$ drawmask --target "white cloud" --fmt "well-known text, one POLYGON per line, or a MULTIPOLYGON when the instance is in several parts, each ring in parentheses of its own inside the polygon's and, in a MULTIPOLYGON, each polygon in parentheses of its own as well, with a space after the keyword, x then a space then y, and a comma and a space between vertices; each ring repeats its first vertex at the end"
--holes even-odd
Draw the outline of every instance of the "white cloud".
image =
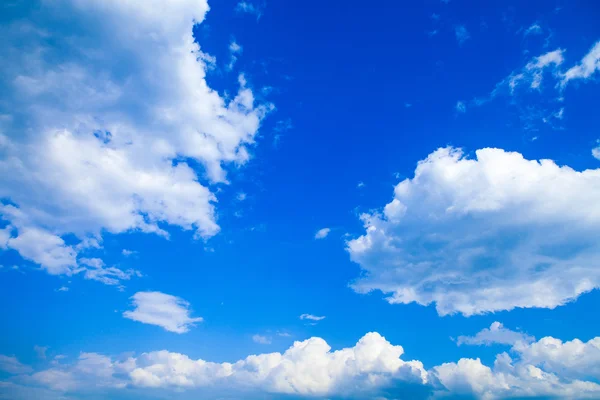
POLYGON ((15 374, 13 375, 29 373, 34 370, 30 366, 20 363, 16 357, 3 355, 0 354, 0 370, 9 374, 15 374))
POLYGON ((258 5, 251 2, 245 1, 241 1, 235 6, 235 11, 239 13, 246 13, 251 14, 256 16, 257 20, 259 20, 262 15, 263 10, 263 6, 262 5, 258 5))
POLYGON ((470 35, 468 31, 464 25, 458 25, 456 26, 455 27, 455 33, 456 39, 460 45, 464 44, 464 42, 470 38, 470 35))
POLYGON ((574 79, 587 79, 591 77, 597 70, 600 70, 600 40, 594 44, 594 45, 586 55, 582 59, 580 63, 566 71, 563 76, 563 85, 574 79))
POLYGON ((122 255, 125 255, 123 256, 128 257, 137 253, 136 251, 131 250, 127 249, 123 249, 122 251, 122 255))
POLYGON ((465 113, 466 111, 466 104, 462 101, 458 101, 455 106, 456 111, 460 113, 465 113))
POLYGON ((366 186, 364 182, 360 181, 362 182, 360 182, 357 184, 357 188, 361 189, 362 188, 366 186))
POLYGON ((405 179, 396 186, 394 198, 382 211, 362 215, 366 230, 364 235, 346 243, 351 259, 360 265, 365 273, 351 285, 359 293, 379 290, 390 295, 387 299, 390 303, 403 304, 415 302, 422 305, 435 303, 439 315, 462 313, 466 316, 521 307, 553 308, 564 304, 600 286, 600 245, 596 239, 600 234, 600 169, 579 172, 548 160, 527 160, 520 154, 497 149, 483 149, 475 151, 476 159, 469 159, 458 149, 440 148, 418 163, 413 179, 405 179))
POLYGON ((325 316, 317 316, 310 314, 303 314, 298 317, 302 320, 320 321, 326 318, 325 316))
POLYGON ((69 288, 65 286, 62 286, 58 289, 56 290, 59 292, 65 292, 69 291, 69 288))
POLYGON ((542 29, 540 25, 537 23, 535 23, 530 26, 524 31, 524 36, 533 35, 538 35, 542 33, 542 29))
POLYGON ((252 340, 256 343, 261 344, 271 344, 272 341, 271 338, 263 335, 256 334, 252 336, 252 340))
POLYGON ((161 327, 170 332, 179 333, 179 334, 188 332, 191 327, 195 326, 195 323, 204 320, 200 317, 191 317, 190 304, 181 298, 159 292, 138 292, 131 297, 134 308, 135 307, 133 311, 125 311, 122 315, 126 318, 147 324, 156 325, 161 327))
POLYGON ((323 239, 327 237, 331 230, 330 228, 323 228, 319 230, 318 230, 315 235, 315 239, 323 239))
POLYGON ((10 204, 0 202, 0 217, 10 224, 10 238, 4 241, 7 231, 0 236, 0 245, 17 250, 21 256, 38 264, 52 274, 71 274, 87 270, 76 260, 91 247, 100 247, 103 232, 115 234, 136 231, 168 236, 167 227, 176 227, 193 232, 196 238, 208 238, 218 233, 214 206, 216 197, 209 187, 209 183, 227 183, 227 167, 246 163, 261 121, 271 106, 257 105, 245 79, 240 76, 238 93, 226 98, 210 88, 205 79, 210 57, 203 53, 192 37, 193 24, 202 22, 209 7, 205 0, 135 2, 67 0, 59 3, 43 2, 40 11, 26 17, 32 29, 23 29, 22 21, 9 21, 0 28, 3 38, 0 48, 7 61, 0 66, 3 88, 0 100, 9 105, 9 117, 2 120, 3 132, 11 132, 0 140, 2 155, 0 163, 0 198, 10 199, 10 204), (59 14, 74 24, 56 24, 53 18, 59 14), (45 40, 38 32, 51 31, 52 40, 45 40), (202 176, 189 165, 202 165, 202 176))
POLYGON ((560 105, 564 100, 566 86, 569 81, 579 79, 586 81, 592 78, 594 74, 600 67, 600 42, 596 42, 594 45, 578 64, 565 70, 564 65, 564 55, 567 51, 560 48, 532 58, 524 67, 515 70, 505 78, 496 84, 490 93, 482 97, 477 97, 469 101, 467 105, 481 106, 503 96, 508 96, 511 105, 517 108, 522 124, 525 130, 533 131, 538 130, 539 125, 544 124, 556 129, 561 129, 564 107, 560 105), (531 96, 532 92, 540 95, 533 102, 531 96))
POLYGON ((551 337, 545 337, 536 342, 530 343, 523 342, 514 344, 513 351, 519 353, 520 358, 525 362, 536 365, 543 365, 545 370, 551 372, 575 379, 583 379, 591 377, 600 380, 600 337, 593 338, 587 342, 583 342, 578 339, 564 342, 559 339, 551 337))
POLYGON ((592 156, 598 160, 600 160, 600 139, 598 142, 598 146, 592 149, 591 154, 592 152, 592 156))
POLYGON ((232 363, 217 363, 163 350, 133 356, 114 358, 95 353, 82 353, 74 363, 61 364, 59 360, 50 368, 33 373, 21 381, 64 393, 87 390, 112 388, 117 393, 135 390, 139 397, 140 390, 153 390, 162 389, 173 394, 187 391, 199 398, 223 398, 222 393, 239 394, 234 398, 264 398, 270 395, 286 395, 323 398, 386 398, 392 392, 395 398, 425 399, 462 396, 489 399, 521 397, 596 398, 600 395, 600 386, 593 381, 598 378, 600 359, 600 337, 584 343, 576 339, 565 343, 550 336, 533 343, 518 342, 510 351, 498 354, 492 367, 483 364, 480 359, 461 358, 457 362, 445 363, 426 370, 420 361, 403 361, 404 348, 390 343, 378 333, 372 332, 361 338, 355 346, 334 351, 323 339, 317 337, 295 342, 286 352, 252 355, 232 363), (402 387, 410 390, 403 394, 402 387))
POLYGON ((479 359, 461 359, 456 363, 447 363, 433 368, 430 372, 446 389, 455 394, 474 395, 479 398, 494 399, 513 397, 596 398, 600 395, 600 385, 588 379, 600 379, 600 338, 595 338, 585 343, 577 339, 566 342, 550 337, 546 337, 536 342, 516 341, 511 351, 517 358, 515 362, 506 352, 497 355, 493 368, 483 365, 479 359))
POLYGON ((496 321, 491 324, 490 328, 486 328, 477 333, 475 336, 459 336, 457 339, 457 344, 460 345, 464 344, 471 345, 489 345, 494 344, 513 345, 518 342, 529 343, 535 340, 535 338, 521 332, 516 332, 504 327, 502 323, 496 321))
POLYGON ((238 59, 238 55, 242 53, 243 49, 234 39, 230 44, 229 46, 230 56, 230 61, 227 67, 228 70, 232 70, 234 66, 238 59))
POLYGON ((115 267, 105 267, 103 261, 98 258, 81 258, 79 261, 80 265, 86 266, 84 274, 85 279, 98 281, 108 285, 120 285, 123 280, 128 280, 135 276, 141 277, 141 272, 131 269, 129 269, 124 271, 115 267))

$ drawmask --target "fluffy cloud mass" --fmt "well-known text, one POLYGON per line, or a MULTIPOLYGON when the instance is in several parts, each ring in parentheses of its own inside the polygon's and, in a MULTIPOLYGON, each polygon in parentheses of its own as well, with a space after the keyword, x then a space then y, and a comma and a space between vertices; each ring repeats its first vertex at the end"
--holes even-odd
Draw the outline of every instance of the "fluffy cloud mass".
POLYGON ((382 211, 362 215, 366 230, 364 235, 348 242, 347 248, 353 261, 360 265, 366 273, 353 283, 353 288, 360 293, 379 290, 390 295, 387 299, 390 303, 417 303, 425 306, 434 303, 440 315, 459 313, 470 315, 522 307, 554 308, 600 286, 600 245, 596 239, 600 234, 600 170, 576 171, 566 166, 559 166, 549 160, 527 160, 521 154, 495 149, 482 149, 475 152, 476 159, 467 158, 459 149, 443 148, 434 152, 418 164, 413 178, 402 181, 395 187, 394 198, 382 211))
POLYGON ((147 324, 156 325, 161 327, 168 331, 176 333, 186 333, 194 324, 203 320, 201 317, 191 317, 190 304, 181 298, 159 292, 138 292, 132 296, 132 301, 135 308, 131 311, 127 311, 123 313, 124 317, 129 319, 147 324))
MULTIPOLYGON (((210 237, 218 232, 214 206, 216 198, 207 183, 227 183, 225 165, 245 163, 249 158, 248 145, 252 144, 261 120, 269 110, 268 106, 256 106, 252 92, 240 76, 238 93, 227 99, 209 87, 205 79, 207 66, 213 59, 202 52, 192 37, 192 26, 203 21, 209 6, 204 0, 134 2, 61 0, 57 2, 44 2, 25 19, 11 21, 0 28, 5 39, 0 46, 6 60, 0 68, 1 101, 10 106, 0 120, 0 198, 9 200, 0 204, 0 215, 9 225, 6 231, 11 236, 1 244, 14 250, 53 274, 72 274, 87 270, 77 259, 85 252, 100 246, 103 232, 120 233, 134 230, 168 236, 165 227, 169 225, 192 231, 196 237, 210 237)), ((113 271, 114 280, 126 276, 113 271)))
POLYGON ((71 363, 56 363, 50 368, 34 372, 26 365, 18 371, 14 370, 12 380, 3 382, 3 388, 34 387, 60 393, 108 390, 124 395, 132 390, 162 390, 170 397, 188 392, 194 396, 200 395, 204 398, 223 398, 224 393, 235 394, 233 398, 265 398, 266 394, 289 395, 317 398, 341 397, 346 398, 409 398, 422 399, 452 395, 490 399, 518 397, 558 397, 597 398, 600 393, 600 386, 592 381, 599 378, 600 352, 599 337, 586 343, 576 340, 565 342, 549 337, 530 343, 519 342, 510 349, 511 356, 505 352, 498 355, 493 367, 486 366, 478 359, 461 359, 457 362, 438 365, 427 371, 419 361, 402 361, 403 348, 390 343, 377 332, 365 334, 355 346, 335 351, 321 338, 314 337, 294 344, 283 353, 272 353, 253 355, 233 363, 217 363, 191 358, 183 354, 161 351, 146 353, 139 356, 110 357, 95 353, 81 353, 78 359, 71 363))

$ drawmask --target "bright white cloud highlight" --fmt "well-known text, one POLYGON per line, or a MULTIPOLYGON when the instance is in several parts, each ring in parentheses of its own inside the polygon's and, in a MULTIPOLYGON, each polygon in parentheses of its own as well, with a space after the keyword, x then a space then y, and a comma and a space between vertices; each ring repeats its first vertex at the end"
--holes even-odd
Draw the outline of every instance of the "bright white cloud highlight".
POLYGON ((489 312, 531 307, 552 308, 562 305, 600 286, 600 244, 596 239, 600 234, 600 169, 579 172, 548 160, 527 160, 520 154, 497 149, 478 149, 473 160, 456 148, 440 148, 418 163, 413 179, 405 179, 396 186, 393 200, 379 212, 362 215, 366 231, 364 235, 346 243, 351 259, 360 265, 365 273, 351 285, 355 290, 362 293, 378 290, 390 295, 386 298, 390 303, 403 304, 415 302, 422 305, 434 303, 440 315, 461 313, 467 316, 489 312))
POLYGON ((318 230, 315 235, 315 239, 323 239, 327 237, 331 230, 330 228, 323 228, 319 230, 318 230))
POLYGON ((466 344, 469 345, 489 345, 494 344, 513 345, 518 342, 527 343, 533 342, 535 338, 526 334, 505 328, 502 323, 496 321, 492 323, 489 328, 485 328, 479 332, 474 336, 459 336, 456 341, 458 345, 466 344))
POLYGON ((190 304, 181 298, 159 292, 138 292, 131 298, 134 308, 132 311, 125 311, 122 315, 126 318, 147 324, 156 325, 161 327, 168 331, 181 334, 186 332, 198 322, 204 320, 200 317, 191 317, 190 304))
MULTIPOLYGON (((0 197, 12 203, 0 203, 0 217, 9 222, 9 239, 0 238, 0 245, 18 251, 22 257, 36 263, 52 274, 73 274, 87 271, 87 267, 78 261, 92 247, 100 247, 104 231, 114 234, 136 231, 168 236, 167 226, 191 231, 198 238, 209 238, 219 231, 215 216, 215 196, 208 183, 227 183, 227 165, 242 165, 250 159, 249 147, 253 145, 261 120, 270 109, 270 105, 257 105, 245 79, 240 76, 238 92, 226 98, 210 88, 205 80, 208 67, 214 60, 199 49, 192 36, 192 25, 202 22, 208 9, 206 0, 132 2, 95 0, 90 1, 66 0, 59 2, 43 2, 39 11, 20 20, 7 22, 0 29, 4 39, 0 46, 6 60, 0 67, 3 90, 0 100, 9 105, 8 118, 1 119, 0 158, 0 197), (70 20, 72 24, 55 23, 53 17, 59 15, 70 20), (192 167, 193 163, 202 166, 202 174, 192 167)), ((111 284, 128 276, 113 270, 96 280, 111 284)), ((86 274, 89 279, 99 278, 98 272, 94 270, 86 274)))

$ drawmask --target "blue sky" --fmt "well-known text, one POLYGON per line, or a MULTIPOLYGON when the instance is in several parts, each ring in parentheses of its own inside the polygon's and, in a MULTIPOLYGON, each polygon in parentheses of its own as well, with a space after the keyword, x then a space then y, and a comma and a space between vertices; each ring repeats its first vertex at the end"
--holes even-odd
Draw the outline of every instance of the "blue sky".
POLYGON ((14 1, 4 3, 0 18, 3 60, 0 64, 0 266, 0 399, 383 398, 600 398, 600 324, 596 315, 600 283, 600 134, 596 116, 600 71, 600 6, 582 2, 495 2, 485 5, 455 0, 412 4, 388 1, 360 2, 193 0, 136 2, 62 0, 58 2, 14 1))

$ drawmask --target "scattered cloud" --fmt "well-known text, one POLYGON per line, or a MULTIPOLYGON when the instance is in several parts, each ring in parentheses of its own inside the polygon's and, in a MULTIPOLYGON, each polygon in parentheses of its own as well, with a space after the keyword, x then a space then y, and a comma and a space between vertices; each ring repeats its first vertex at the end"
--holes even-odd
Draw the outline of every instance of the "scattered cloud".
POLYGON ((65 286, 62 286, 58 289, 56 290, 59 292, 65 292, 69 291, 69 288, 65 286))
POLYGON ((115 267, 105 267, 103 260, 96 258, 81 258, 79 261, 80 265, 86 266, 84 274, 85 279, 98 281, 108 285, 118 286, 122 287, 121 282, 125 280, 129 280, 134 276, 141 277, 141 272, 131 269, 124 271, 115 267))
POLYGON ((48 349, 48 347, 46 346, 40 346, 36 345, 34 346, 34 350, 36 353, 38 358, 44 360, 46 359, 46 353, 48 349))
POLYGON ((357 184, 357 188, 361 189, 362 188, 366 186, 364 182, 360 181, 362 182, 360 182, 357 184))
POLYGON ((470 35, 468 31, 464 25, 458 25, 456 26, 455 27, 455 33, 456 41, 457 39, 459 45, 463 45, 466 40, 470 39, 470 35))
POLYGON ((560 166, 549 160, 527 160, 519 153, 489 148, 477 150, 474 159, 468 158, 460 149, 440 148, 418 163, 414 177, 403 180, 395 187, 393 200, 380 211, 362 214, 365 230, 364 236, 348 241, 347 246, 351 259, 360 265, 364 272, 351 286, 360 294, 378 290, 389 295, 387 301, 394 304, 417 303, 423 305, 435 304, 439 315, 461 313, 467 316, 517 308, 554 308, 575 299, 580 295, 600 287, 600 272, 596 267, 600 259, 600 245, 594 238, 600 235, 600 169, 579 172, 567 166, 560 166))
POLYGON ((271 344, 272 341, 271 338, 263 335, 256 334, 252 336, 252 340, 256 343, 261 344, 271 344))
POLYGON ((327 237, 331 230, 330 228, 323 228, 319 230, 318 230, 315 235, 315 239, 323 239, 327 237))
MULTIPOLYGON (((150 11, 145 2, 122 3, 93 0, 88 2, 42 3, 35 13, 24 17, 29 25, 52 31, 52 40, 45 40, 32 29, 24 29, 19 21, 3 25, 0 49, 9 61, 0 65, 0 74, 7 82, 0 96, 13 118, 2 122, 10 136, 1 136, 0 187, 0 201, 0 218, 9 224, 0 235, 0 246, 16 250, 24 258, 38 264, 50 274, 72 275, 89 270, 78 261, 92 248, 101 247, 103 233, 116 234, 135 231, 169 237, 168 229, 173 227, 192 232, 196 238, 210 238, 220 230, 215 215, 216 194, 212 190, 214 183, 228 183, 226 169, 228 165, 243 165, 251 158, 247 147, 252 146, 262 120, 273 106, 257 103, 243 76, 238 79, 238 91, 225 98, 206 83, 206 75, 213 58, 203 52, 193 39, 192 28, 203 21, 208 8, 206 0, 183 0, 174 5, 168 1, 156 0, 150 11), (87 21, 91 18, 95 23, 59 24, 53 19, 57 14, 75 21, 87 21)), ((106 279, 106 271, 91 270, 86 276, 106 283, 125 276, 109 268, 110 279, 106 279)))
POLYGON ((236 200, 240 201, 241 202, 247 199, 247 194, 243 192, 239 192, 236 196, 236 200))
POLYGON ((122 315, 126 318, 146 324, 157 325, 168 331, 181 334, 187 332, 198 322, 202 322, 204 318, 198 317, 191 317, 190 304, 181 298, 159 292, 138 292, 131 297, 134 308, 132 311, 125 311, 122 315))
POLYGON ((526 29, 524 31, 523 35, 525 36, 534 35, 538 35, 542 34, 542 30, 541 26, 537 23, 534 23, 526 29))
POLYGON ((126 257, 133 256, 131 255, 137 254, 137 251, 136 251, 125 249, 122 250, 122 255, 126 257))
POLYGON ((516 70, 498 83, 490 93, 482 97, 477 97, 468 102, 468 106, 481 106, 501 97, 508 97, 512 106, 517 108, 523 126, 526 131, 536 131, 540 125, 544 124, 556 129, 563 129, 562 120, 565 110, 563 104, 567 83, 576 80, 581 80, 585 81, 591 78, 600 67, 600 42, 596 42, 579 63, 565 70, 563 68, 565 50, 560 48, 534 57, 522 68, 516 70), (536 101, 532 103, 531 94, 539 94, 536 101))
POLYGON ((463 344, 472 345, 489 345, 493 344, 514 345, 518 342, 527 343, 534 342, 535 338, 521 332, 513 331, 504 327, 502 323, 498 322, 493 322, 490 327, 482 330, 474 336, 459 336, 456 341, 459 346, 463 344))
POLYGON ((6 373, 14 375, 23 374, 29 373, 33 371, 32 367, 22 364, 16 357, 3 355, 0 354, 0 371, 6 372, 6 373))
POLYGON ((238 56, 242 53, 243 49, 234 39, 230 44, 229 46, 230 56, 230 60, 228 66, 227 64, 227 69, 231 71, 233 68, 238 59, 238 56))
POLYGON ((239 13, 245 13, 250 14, 256 16, 257 22, 261 17, 264 9, 264 5, 259 5, 251 2, 245 1, 241 1, 235 6, 235 11, 239 13))
POLYGON ((299 317, 302 321, 303 320, 320 321, 326 318, 325 316, 317 316, 310 314, 303 314, 299 317))
POLYGON ((466 104, 462 101, 458 101, 455 106, 455 110, 460 113, 465 113, 466 111, 466 104))

